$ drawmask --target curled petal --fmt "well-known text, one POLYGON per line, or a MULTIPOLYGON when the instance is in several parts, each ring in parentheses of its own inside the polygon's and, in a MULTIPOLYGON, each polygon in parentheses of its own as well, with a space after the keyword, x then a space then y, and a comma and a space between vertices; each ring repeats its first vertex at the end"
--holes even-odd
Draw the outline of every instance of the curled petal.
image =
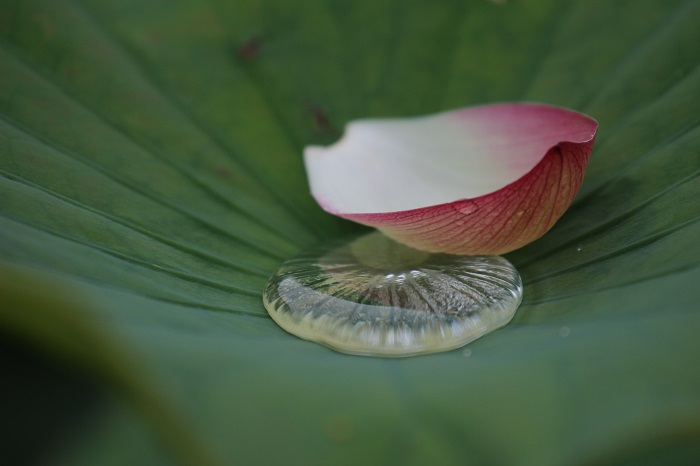
POLYGON ((306 147, 305 162, 313 195, 324 209, 338 216, 377 228, 393 239, 422 250, 458 254, 502 254, 526 245, 546 233, 569 207, 580 187, 594 142, 597 124, 591 117, 569 110, 540 104, 511 103, 472 107, 419 118, 356 121, 349 124, 342 139, 330 147, 306 147))

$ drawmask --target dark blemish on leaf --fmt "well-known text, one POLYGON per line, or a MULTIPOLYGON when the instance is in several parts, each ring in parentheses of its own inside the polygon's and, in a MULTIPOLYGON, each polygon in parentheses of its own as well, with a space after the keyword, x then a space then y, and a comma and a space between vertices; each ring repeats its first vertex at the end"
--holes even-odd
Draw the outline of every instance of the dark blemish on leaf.
POLYGON ((253 36, 243 43, 239 45, 236 50, 236 55, 238 59, 245 62, 249 62, 257 59, 261 51, 262 47, 262 39, 258 36, 253 36))
POLYGON ((56 26, 55 28, 55 23, 52 18, 46 15, 40 15, 36 17, 36 21, 39 25, 44 38, 49 39, 53 38, 55 34, 56 26))
POLYGON ((219 177, 230 181, 234 178, 234 174, 227 168, 223 167, 219 167, 216 169, 216 173, 219 177))
POLYGON ((328 117, 324 110, 320 106, 312 104, 308 106, 308 110, 311 116, 314 129, 317 133, 327 133, 332 126, 328 117))
POLYGON ((307 102, 305 106, 307 112, 310 116, 314 132, 319 135, 328 136, 335 136, 338 132, 331 122, 323 108, 316 104, 310 103, 307 102))

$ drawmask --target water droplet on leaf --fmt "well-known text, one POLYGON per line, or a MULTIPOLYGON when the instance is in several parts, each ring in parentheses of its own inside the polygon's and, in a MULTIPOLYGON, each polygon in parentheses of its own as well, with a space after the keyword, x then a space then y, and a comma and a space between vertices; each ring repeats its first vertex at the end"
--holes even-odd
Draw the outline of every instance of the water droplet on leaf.
POLYGON ((463 256, 425 253, 397 243, 375 231, 345 244, 336 242, 314 248, 284 263, 270 280, 264 292, 263 301, 270 315, 285 330, 302 338, 315 341, 345 353, 378 356, 404 356, 448 350, 460 347, 510 322, 522 298, 522 284, 519 274, 508 261, 498 256, 463 256))

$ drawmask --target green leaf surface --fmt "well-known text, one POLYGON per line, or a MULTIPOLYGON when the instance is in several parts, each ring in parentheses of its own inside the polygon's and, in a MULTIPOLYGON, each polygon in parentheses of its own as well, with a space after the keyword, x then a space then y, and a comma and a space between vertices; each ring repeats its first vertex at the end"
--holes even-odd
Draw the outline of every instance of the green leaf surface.
MULTIPOLYGON (((209 465, 687 464, 700 461, 700 313, 700 202, 700 2, 693 0, 388 1, 0 0, 0 335, 16 337, 51 361, 94 383, 102 395, 98 407, 62 424, 39 464, 62 465, 184 464, 209 465), (395 361, 347 356, 288 335, 270 320, 261 304, 261 287, 280 263, 304 247, 360 229, 323 213, 310 198, 300 155, 304 144, 332 141, 350 119, 375 116, 411 116, 489 101, 542 101, 588 113, 601 123, 598 138, 582 190, 573 207, 546 237, 509 255, 525 281, 525 301, 511 325, 459 351, 395 361)), ((70 398, 58 397, 48 385, 43 396, 60 404, 70 398)))

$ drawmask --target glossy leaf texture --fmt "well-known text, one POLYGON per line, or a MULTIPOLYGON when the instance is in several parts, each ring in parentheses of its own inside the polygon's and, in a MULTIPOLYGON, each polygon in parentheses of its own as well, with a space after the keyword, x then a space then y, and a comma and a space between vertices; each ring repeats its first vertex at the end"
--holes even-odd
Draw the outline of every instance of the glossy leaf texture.
POLYGON ((59 371, 40 380, 79 380, 96 395, 88 399, 50 383, 37 384, 24 375, 3 383, 3 427, 11 427, 6 453, 24 459, 31 453, 51 465, 151 464, 620 464, 696 462, 700 435, 699 249, 700 85, 700 3, 694 0, 489 2, 485 1, 324 1, 0 0, 0 191, 1 335, 20 349, 13 361, 44 361, 59 371), (584 182, 575 203, 550 232, 532 244, 506 256, 523 275, 526 299, 510 325, 460 351, 401 360, 376 360, 342 355, 286 334, 267 317, 260 293, 276 266, 305 247, 358 229, 321 211, 309 195, 302 162, 302 147, 334 141, 347 121, 360 118, 413 116, 496 101, 537 101, 572 108, 594 117, 601 124, 584 182), (77 405, 70 416, 33 415, 16 407, 77 405))

